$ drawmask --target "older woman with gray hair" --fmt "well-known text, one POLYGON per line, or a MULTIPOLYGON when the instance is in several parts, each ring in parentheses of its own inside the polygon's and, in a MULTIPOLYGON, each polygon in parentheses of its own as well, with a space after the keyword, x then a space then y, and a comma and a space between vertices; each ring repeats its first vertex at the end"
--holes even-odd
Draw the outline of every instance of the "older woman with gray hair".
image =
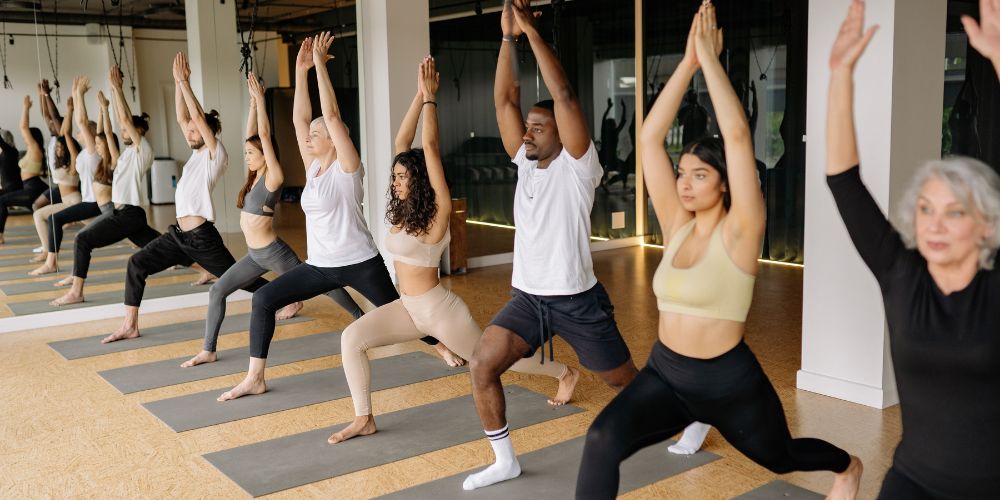
MULTIPOLYGON (((889 223, 860 178, 853 112, 853 69, 875 29, 864 30, 864 2, 854 0, 832 51, 827 136, 827 180, 854 245, 881 287, 889 331, 889 339, 901 407, 903 434, 881 488, 879 499, 996 498, 1000 477, 1000 401, 997 397, 1000 378, 1000 273, 993 268, 1000 241, 1000 175, 975 159, 959 157, 929 162, 919 170, 901 204, 900 217, 895 227, 889 223)), ((1000 40, 1000 0, 982 0, 983 27, 992 26, 994 39, 1000 40)))

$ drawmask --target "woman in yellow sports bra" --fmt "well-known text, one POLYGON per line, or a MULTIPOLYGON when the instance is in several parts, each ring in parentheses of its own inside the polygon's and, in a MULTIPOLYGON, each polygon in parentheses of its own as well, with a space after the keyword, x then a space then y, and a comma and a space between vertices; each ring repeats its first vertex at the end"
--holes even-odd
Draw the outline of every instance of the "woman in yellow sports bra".
POLYGON ((692 24, 684 57, 655 103, 641 131, 644 173, 653 205, 668 242, 654 277, 653 288, 660 312, 658 335, 646 367, 600 414, 589 429, 577 485, 577 498, 615 498, 619 484, 619 464, 638 450, 669 438, 697 420, 716 427, 727 441, 748 458, 776 473, 828 470, 837 474, 830 498, 847 499, 856 497, 861 471, 860 461, 825 441, 809 438, 792 439, 778 395, 743 339, 745 321, 750 306, 765 222, 765 208, 756 173, 752 136, 741 104, 718 58, 722 48, 722 32, 717 28, 714 5, 704 2, 692 24), (700 66, 706 81, 723 140, 702 138, 684 146, 675 177, 670 158, 662 146, 686 91, 700 66))
POLYGON ((0 246, 4 243, 3 235, 8 214, 8 207, 15 206, 30 208, 34 202, 48 187, 41 176, 45 158, 43 137, 41 132, 38 128, 30 127, 29 112, 32 105, 30 96, 25 96, 23 103, 23 110, 19 128, 26 145, 26 153, 18 163, 23 187, 19 190, 3 193, 0 197, 0 246))

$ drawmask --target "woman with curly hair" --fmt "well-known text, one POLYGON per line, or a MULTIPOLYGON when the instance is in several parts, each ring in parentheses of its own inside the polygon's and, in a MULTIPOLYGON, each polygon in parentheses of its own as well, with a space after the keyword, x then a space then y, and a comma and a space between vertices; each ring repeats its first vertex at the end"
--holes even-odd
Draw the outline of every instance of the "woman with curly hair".
MULTIPOLYGON (((449 221, 451 201, 438 146, 439 140, 435 94, 439 85, 439 75, 435 70, 434 60, 428 56, 419 65, 418 90, 396 137, 397 154, 392 168, 392 181, 388 195, 387 221, 391 226, 384 245, 393 257, 401 298, 370 312, 347 328, 341 339, 343 364, 356 412, 356 420, 327 439, 332 445, 357 436, 376 433, 370 398, 370 368, 366 351, 372 348, 409 341, 428 335, 438 339, 463 358, 470 358, 482 332, 461 298, 442 286, 438 276, 438 266, 443 252, 450 242, 449 221), (422 149, 409 149, 421 114, 424 120, 422 132, 422 149)), ((572 395, 576 377, 566 377, 572 370, 559 362, 542 363, 537 357, 519 360, 512 369, 525 373, 547 375, 562 381, 558 395, 549 402, 556 405, 565 404, 572 395)))
MULTIPOLYGON (((275 313, 287 305, 348 286, 353 288, 378 307, 398 299, 398 295, 362 215, 364 169, 341 115, 326 64, 332 57, 327 54, 334 37, 327 32, 305 40, 301 46, 295 63, 296 83, 293 105, 293 122, 300 151, 306 170, 306 183, 300 201, 306 219, 308 259, 253 293, 250 327, 250 364, 246 378, 232 389, 219 396, 219 402, 246 396, 266 392, 264 372, 268 350, 275 328, 275 313), (308 72, 315 65, 323 117, 311 121, 312 112, 308 88, 308 72)), ((454 363, 451 352, 431 337, 424 341, 435 346, 442 355, 454 363)))

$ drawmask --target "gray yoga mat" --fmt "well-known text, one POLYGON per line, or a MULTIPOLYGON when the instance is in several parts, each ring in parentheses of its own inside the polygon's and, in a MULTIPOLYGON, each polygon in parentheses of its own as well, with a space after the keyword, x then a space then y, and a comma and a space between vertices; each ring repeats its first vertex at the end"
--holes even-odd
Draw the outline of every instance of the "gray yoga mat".
MULTIPOLYGON (((194 321, 144 328, 140 327, 141 337, 104 344, 99 343, 107 334, 74 339, 51 342, 47 344, 66 359, 70 360, 167 344, 204 338, 205 320, 194 321)), ((220 336, 249 330, 250 314, 243 314, 229 315, 225 318, 220 329, 220 336)), ((278 326, 310 321, 314 319, 307 316, 298 316, 294 318, 277 322, 278 326)))
MULTIPOLYGON (((35 227, 32 222, 31 224, 27 224, 15 226, 7 226, 4 232, 4 236, 21 236, 30 235, 37 236, 37 232, 35 227)), ((79 228, 74 228, 70 230, 64 230, 64 233, 68 234, 77 232, 79 228)))
MULTIPOLYGON (((0 265, 4 266, 15 265, 30 264, 29 260, 40 254, 32 252, 29 255, 27 251, 22 254, 10 255, 0 255, 0 265)), ((136 251, 129 244, 121 243, 99 248, 93 250, 93 254, 99 256, 117 255, 127 253, 127 250, 136 251)), ((72 242, 67 242, 62 245, 60 255, 60 264, 61 266, 64 259, 71 264, 72 262, 74 247, 72 242)))
MULTIPOLYGON (((252 496, 259 496, 401 460, 433 451, 485 438, 471 394, 438 402, 376 416, 379 433, 330 446, 326 441, 330 434, 344 427, 347 423, 204 455, 205 459, 252 496)), ((585 411, 572 405, 554 407, 547 404, 546 397, 515 385, 505 387, 508 424, 512 430, 585 411)), ((537 494, 525 498, 541 498, 537 494)))
MULTIPOLYGON (((123 290, 95 293, 85 293, 86 302, 61 306, 54 306, 48 305, 52 298, 40 300, 7 304, 14 315, 18 316, 73 309, 102 305, 123 303, 123 290)), ((209 286, 193 286, 188 282, 181 283, 147 286, 143 295, 144 300, 159 298, 185 295, 195 293, 208 292, 209 286)))
MULTIPOLYGON (((89 268, 90 271, 99 271, 115 269, 119 269, 123 270, 127 268, 128 259, 121 258, 102 261, 92 262, 89 268)), ((0 272, 0 281, 25 279, 31 277, 27 274, 32 268, 23 268, 25 269, 0 272)), ((105 257, 123 255, 130 255, 136 251, 128 247, 119 247, 111 251, 100 253, 95 253, 93 257, 105 257)), ((73 265, 72 258, 64 261, 60 259, 59 263, 61 271, 55 274, 60 277, 65 277, 72 269, 73 265)), ((24 259, 23 263, 17 263, 18 266, 31 264, 24 259)))
MULTIPOLYGON (((28 244, 32 245, 32 249, 36 247, 40 246, 40 241, 37 235, 33 232, 32 234, 14 235, 5 234, 5 245, 21 245, 28 244)), ((68 242, 72 240, 76 233, 75 231, 72 233, 65 231, 63 241, 68 242)))
MULTIPOLYGON (((54 290, 53 284, 65 276, 60 273, 56 273, 46 280, 6 285, 0 285, 0 289, 4 294, 8 296, 54 290)), ((91 285, 96 284, 121 283, 125 283, 125 271, 105 274, 92 275, 87 279, 86 283, 91 285)), ((159 278, 189 274, 195 279, 198 275, 197 271, 194 271, 189 268, 182 268, 178 269, 168 269, 150 276, 159 278)))
MULTIPOLYGON (((434 500, 442 498, 457 497, 480 500, 508 500, 518 498, 573 499, 586 437, 576 438, 523 455, 518 457, 523 473, 516 479, 471 491, 464 491, 461 486, 468 474, 484 469, 482 467, 399 491, 379 498, 388 500, 421 499, 434 500)), ((699 452, 693 455, 676 455, 666 452, 666 446, 675 442, 670 441, 643 448, 620 465, 619 495, 623 494, 698 467, 718 459, 717 455, 707 452, 699 452)))
POLYGON ((778 480, 774 480, 760 487, 733 498, 736 500, 772 500, 776 499, 791 500, 822 500, 825 496, 803 488, 778 480))
MULTIPOLYGON (((36 255, 32 250, 38 245, 27 245, 19 248, 10 248, 0 247, 0 257, 11 258, 9 257, 22 258, 26 260, 36 255)), ((115 243, 115 244, 92 250, 94 254, 100 254, 107 249, 112 248, 132 248, 124 244, 115 243)), ((65 252, 71 254, 76 246, 72 240, 66 240, 61 246, 61 252, 65 252)))
MULTIPOLYGON (((267 380, 268 392, 262 395, 245 397, 225 402, 218 402, 215 398, 232 387, 222 387, 212 390, 142 404, 145 408, 176 432, 181 432, 348 397, 350 394, 342 366, 298 375, 267 380)), ((440 359, 421 352, 414 352, 371 361, 371 391, 401 386, 466 372, 466 368, 451 368, 440 359)))
MULTIPOLYGON (((241 347, 217 352, 219 361, 188 368, 178 366, 192 356, 187 356, 173 359, 107 370, 97 373, 123 394, 131 393, 246 371, 247 367, 247 347, 241 347)), ((303 336, 287 340, 272 342, 267 363, 269 367, 333 355, 340 354, 340 332, 330 332, 303 336)))

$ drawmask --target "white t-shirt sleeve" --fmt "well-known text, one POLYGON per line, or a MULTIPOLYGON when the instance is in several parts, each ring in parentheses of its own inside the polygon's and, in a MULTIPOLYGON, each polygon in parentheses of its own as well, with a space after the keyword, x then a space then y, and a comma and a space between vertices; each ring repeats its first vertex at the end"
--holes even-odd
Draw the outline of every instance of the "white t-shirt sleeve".
POLYGON ((209 179, 210 185, 214 187, 215 184, 225 171, 229 162, 228 154, 221 140, 219 140, 214 154, 209 159, 209 179))
POLYGON ((603 168, 593 141, 591 141, 587 150, 579 159, 574 158, 565 148, 561 153, 564 157, 568 165, 572 167, 573 172, 581 179, 593 179, 599 183, 599 179, 603 176, 603 168))
POLYGON ((154 158, 153 150, 149 142, 143 136, 137 148, 138 159, 141 172, 143 176, 150 171, 154 158))

